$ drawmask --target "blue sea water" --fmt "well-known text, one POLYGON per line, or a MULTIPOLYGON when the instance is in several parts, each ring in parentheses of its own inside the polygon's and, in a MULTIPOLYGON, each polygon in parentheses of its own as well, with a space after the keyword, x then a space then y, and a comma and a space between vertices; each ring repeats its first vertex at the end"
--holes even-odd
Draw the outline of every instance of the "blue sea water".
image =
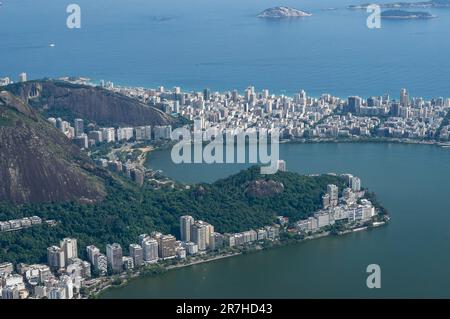
POLYGON ((355 94, 365 96, 382 94, 388 92, 396 96, 402 87, 407 87, 415 97, 450 96, 450 9, 426 10, 439 16, 435 19, 416 21, 383 21, 382 28, 377 30, 367 29, 366 22, 368 14, 364 11, 347 10, 346 5, 365 2, 364 0, 103 0, 4 0, 0 10, 0 76, 16 76, 21 72, 27 72, 30 79, 71 75, 87 76, 96 81, 103 79, 113 81, 118 84, 151 87, 162 85, 167 87, 180 86, 185 90, 198 90, 208 87, 214 90, 244 89, 251 84, 258 89, 269 88, 272 92, 291 94, 303 87, 309 94, 316 95, 326 92, 343 97, 355 94), (276 5, 285 5, 312 12, 313 17, 275 21, 255 18, 260 11, 276 5), (72 2, 81 6, 82 29, 68 29, 66 8, 72 2))

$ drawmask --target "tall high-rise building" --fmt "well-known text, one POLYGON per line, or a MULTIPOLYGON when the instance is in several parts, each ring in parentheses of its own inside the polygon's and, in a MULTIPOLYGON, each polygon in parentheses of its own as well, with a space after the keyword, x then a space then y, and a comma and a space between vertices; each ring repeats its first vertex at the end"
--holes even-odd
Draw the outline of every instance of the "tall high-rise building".
POLYGON ((95 269, 102 275, 108 274, 107 273, 107 267, 108 263, 107 258, 104 254, 99 253, 95 255, 94 254, 93 264, 95 269))
POLYGON ((278 160, 277 163, 277 169, 282 172, 286 172, 286 162, 283 160, 278 160))
POLYGON ((406 89, 404 88, 403 88, 400 93, 400 105, 404 107, 410 106, 409 105, 410 101, 409 100, 409 95, 406 89))
POLYGON ((148 239, 151 237, 147 234, 142 234, 141 235, 140 234, 138 238, 138 242, 142 247, 143 245, 144 240, 148 239))
POLYGON ((66 265, 68 262, 71 258, 78 258, 77 244, 77 240, 72 238, 65 238, 60 242, 60 246, 64 253, 65 261, 66 265))
POLYGON ((390 113, 391 115, 396 117, 400 116, 400 112, 401 106, 400 108, 400 103, 396 102, 394 102, 391 104, 390 113))
POLYGON ((207 229, 206 240, 207 248, 210 249, 211 249, 211 238, 215 231, 214 228, 214 226, 208 223, 206 223, 207 225, 207 229))
POLYGON ((154 138, 155 140, 164 139, 170 139, 171 137, 172 129, 170 125, 167 125, 163 126, 155 126, 154 129, 154 138))
POLYGON ((137 168, 130 170, 130 176, 137 185, 141 186, 144 184, 145 178, 145 174, 143 170, 137 168))
POLYGON ((130 140, 133 136, 134 129, 131 127, 121 127, 117 129, 117 140, 119 141, 126 140, 130 140))
POLYGON ((72 299, 73 297, 73 289, 74 287, 73 282, 70 276, 64 275, 60 277, 59 287, 65 290, 65 298, 63 299, 72 299))
POLYGON ((338 188, 337 186, 333 184, 329 184, 328 186, 327 184, 327 192, 330 198, 330 205, 332 206, 336 206, 338 203, 338 188))
POLYGON ((20 73, 19 76, 19 82, 27 82, 27 75, 24 71, 23 73, 20 73))
POLYGON ((348 98, 348 108, 349 112, 355 113, 359 113, 362 105, 362 98, 358 96, 351 96, 349 97, 348 98))
POLYGON ((47 263, 51 268, 56 269, 64 268, 65 266, 65 261, 64 252, 60 247, 56 246, 52 246, 47 248, 47 263))
POLYGON ((368 98, 367 99, 367 106, 369 107, 373 107, 380 106, 380 102, 378 98, 376 97, 370 97, 368 98))
POLYGON ((134 260, 132 257, 127 256, 123 256, 122 259, 123 266, 125 270, 130 270, 134 268, 135 267, 134 260))
POLYGON ((299 101, 298 101, 301 106, 305 106, 307 103, 307 96, 305 91, 303 90, 301 90, 299 94, 299 101))
POLYGON ((192 225, 191 230, 191 241, 198 245, 198 250, 203 251, 207 249, 209 245, 210 235, 215 232, 214 231, 214 227, 211 225, 203 221, 197 221, 192 225))
POLYGON ((78 118, 74 120, 74 124, 75 134, 76 137, 80 137, 84 132, 84 121, 81 119, 78 118))
POLYGON ((66 299, 66 289, 63 287, 51 287, 47 294, 48 299, 66 299))
POLYGON ((135 136, 136 140, 150 140, 151 138, 151 126, 141 126, 139 127, 135 127, 135 136))
POLYGON ((136 244, 130 244, 129 249, 130 257, 134 258, 133 259, 134 266, 137 267, 141 266, 143 263, 143 249, 140 245, 136 244))
POLYGON ((159 238, 159 256, 163 259, 172 258, 176 256, 176 238, 172 235, 164 235, 159 238))
POLYGON ((245 91, 245 98, 246 102, 250 102, 252 98, 255 94, 255 88, 253 86, 249 86, 245 91))
POLYGON ((214 250, 218 249, 222 247, 224 243, 224 237, 222 234, 215 232, 213 232, 210 236, 210 238, 209 249, 214 250))
POLYGON ((86 247, 86 251, 88 258, 89 261, 93 264, 94 264, 94 257, 98 254, 100 254, 100 250, 96 246, 92 245, 86 247))
POLYGON ((103 141, 106 141, 107 143, 114 142, 115 140, 115 129, 112 127, 108 128, 102 128, 102 135, 103 141))
POLYGON ((237 90, 233 90, 231 95, 232 97, 233 102, 236 103, 238 101, 239 95, 237 90))
POLYGON ((5 86, 10 84, 11 82, 10 78, 8 77, 3 77, 5 78, 0 78, 0 86, 5 86))
POLYGON ((95 143, 99 143, 103 141, 102 132, 100 131, 90 131, 88 134, 88 136, 89 140, 93 140, 95 143))
POLYGON ((110 265, 112 269, 114 272, 118 272, 122 271, 123 262, 122 259, 123 256, 122 251, 120 244, 116 243, 112 244, 108 244, 106 248, 108 265, 110 265))
POLYGON ((176 94, 180 94, 181 92, 181 88, 179 87, 174 87, 172 90, 172 92, 176 94))
POLYGON ((180 230, 181 240, 186 242, 191 241, 191 226, 192 226, 194 222, 194 218, 193 217, 188 215, 185 215, 180 217, 180 230))
POLYGON ((158 261, 159 251, 159 245, 157 240, 153 238, 147 237, 142 241, 143 255, 143 259, 145 263, 154 263, 158 261))
POLYGON ((322 207, 325 209, 329 207, 330 205, 330 198, 329 194, 326 194, 322 196, 322 207))
POLYGON ((205 101, 209 101, 210 99, 210 89, 206 88, 205 88, 203 92, 203 97, 205 101))
POLYGON ((352 177, 350 181, 350 186, 353 191, 358 192, 361 190, 361 180, 357 177, 352 177))
POLYGON ((81 135, 74 138, 74 143, 80 147, 81 148, 87 149, 89 146, 89 142, 87 134, 83 133, 81 133, 81 135))

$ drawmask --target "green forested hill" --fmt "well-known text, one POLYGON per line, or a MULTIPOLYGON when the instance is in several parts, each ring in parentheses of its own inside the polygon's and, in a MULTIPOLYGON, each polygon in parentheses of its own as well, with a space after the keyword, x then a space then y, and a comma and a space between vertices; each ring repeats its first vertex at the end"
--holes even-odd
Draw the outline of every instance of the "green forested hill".
POLYGON ((276 215, 283 215, 295 220, 307 217, 320 207, 321 196, 326 190, 327 183, 335 183, 342 188, 343 182, 339 177, 327 175, 317 176, 302 176, 294 173, 280 172, 274 175, 259 175, 259 167, 254 167, 212 184, 202 184, 192 185, 189 190, 183 187, 157 190, 146 188, 140 189, 119 178, 105 176, 108 195, 104 201, 92 205, 76 203, 27 204, 22 206, 14 206, 7 204, 0 204, 0 221, 23 216, 37 215, 45 219, 54 219, 60 222, 57 226, 52 227, 45 225, 11 233, 0 234, 0 261, 25 262, 33 262, 46 261, 46 247, 59 242, 63 237, 72 236, 79 239, 79 252, 83 253, 86 245, 94 244, 103 249, 107 243, 118 242, 122 244, 126 251, 129 244, 136 241, 139 234, 157 230, 178 235, 179 216, 187 214, 209 222, 215 226, 216 232, 235 232, 272 224, 276 215))

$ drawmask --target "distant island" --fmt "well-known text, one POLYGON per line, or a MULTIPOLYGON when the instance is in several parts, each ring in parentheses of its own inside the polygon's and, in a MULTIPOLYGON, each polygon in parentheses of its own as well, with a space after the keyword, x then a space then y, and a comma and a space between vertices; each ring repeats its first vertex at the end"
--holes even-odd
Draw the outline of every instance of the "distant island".
POLYGON ((437 17, 427 12, 416 12, 400 10, 388 10, 381 13, 381 18, 386 19, 400 20, 419 19, 429 19, 437 17))
MULTIPOLYGON (((398 9, 401 8, 443 8, 450 7, 450 0, 430 0, 432 1, 414 2, 395 2, 393 3, 377 4, 382 8, 398 9)), ((353 5, 348 6, 349 9, 365 9, 373 4, 369 3, 353 5)))
POLYGON ((293 8, 281 6, 277 7, 275 7, 267 9, 261 12, 257 17, 262 18, 282 18, 301 17, 305 17, 312 16, 312 14, 307 12, 303 11, 293 8))

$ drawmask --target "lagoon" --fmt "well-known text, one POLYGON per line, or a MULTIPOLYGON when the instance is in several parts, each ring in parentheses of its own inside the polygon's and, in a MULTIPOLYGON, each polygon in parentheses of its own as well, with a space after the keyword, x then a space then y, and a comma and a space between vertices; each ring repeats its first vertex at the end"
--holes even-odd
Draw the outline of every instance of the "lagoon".
MULTIPOLYGON (((337 237, 329 237, 188 267, 171 271, 155 278, 139 278, 125 286, 103 292, 101 298, 351 298, 431 298, 450 298, 450 208, 448 203, 450 172, 450 149, 427 145, 329 143, 331 144, 281 144, 280 149, 281 158, 286 160, 288 170, 306 174, 329 172, 351 173, 360 177, 364 186, 376 192, 383 205, 389 210, 392 220, 388 226, 337 237), (366 285, 366 267, 370 264, 378 264, 381 268, 381 289, 368 289, 366 285)), ((150 163, 153 168, 163 170, 168 176, 187 183, 210 182, 239 171, 246 165, 238 164, 211 165, 197 164, 176 165, 171 162, 168 149, 150 154, 150 163)))

